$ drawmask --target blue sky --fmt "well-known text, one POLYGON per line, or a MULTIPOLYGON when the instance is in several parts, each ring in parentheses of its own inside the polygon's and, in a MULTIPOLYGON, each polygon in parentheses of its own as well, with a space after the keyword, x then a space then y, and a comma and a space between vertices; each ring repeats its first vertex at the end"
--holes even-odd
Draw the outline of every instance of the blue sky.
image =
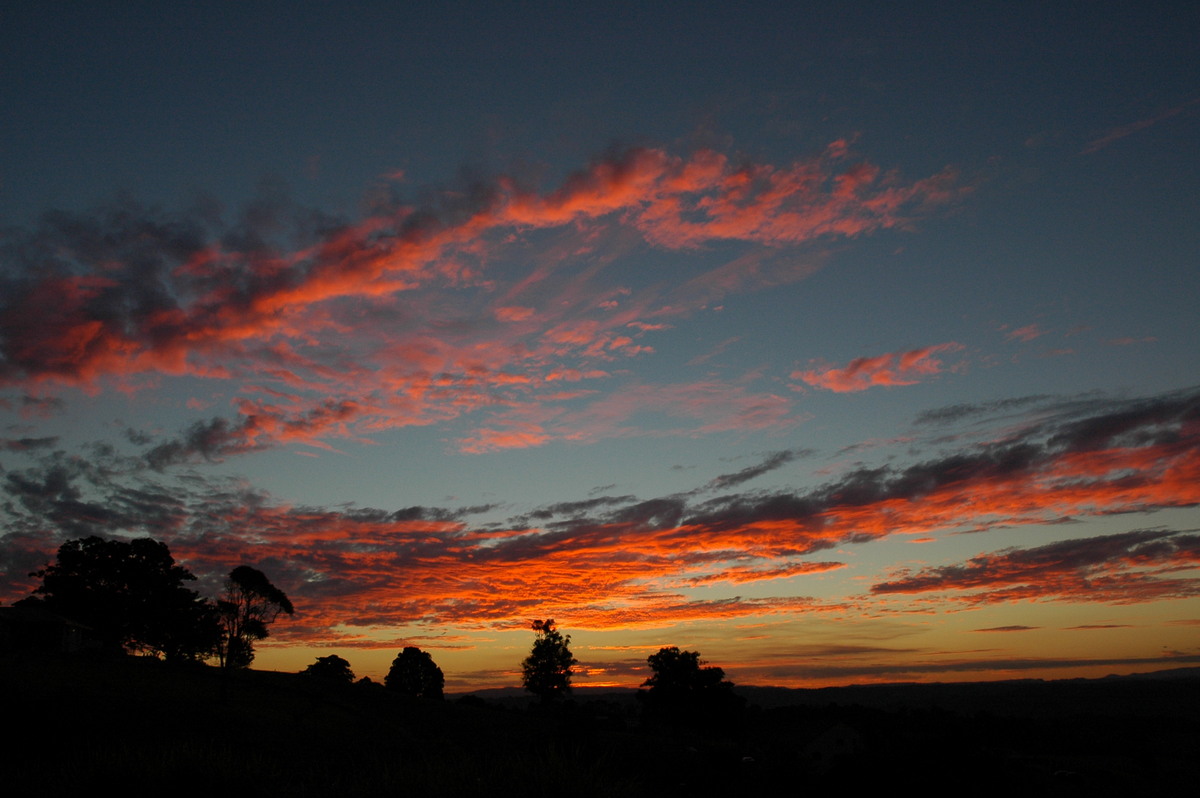
POLYGON ((99 4, 58 7, 18 1, 0 14, 0 416, 0 567, 8 601, 32 589, 26 573, 75 536, 152 536, 167 542, 210 591, 240 562, 262 566, 295 601, 297 617, 278 627, 256 664, 295 671, 331 647, 376 677, 404 643, 430 649, 453 688, 514 683, 532 619, 552 616, 574 637, 587 684, 637 684, 658 645, 698 648, 737 681, 802 685, 871 680, 1093 675, 1195 662, 1199 368, 1196 292, 1200 13, 1190 4, 919 4, 606 5, 603 10, 463 3, 449 10, 381 3, 99 4))

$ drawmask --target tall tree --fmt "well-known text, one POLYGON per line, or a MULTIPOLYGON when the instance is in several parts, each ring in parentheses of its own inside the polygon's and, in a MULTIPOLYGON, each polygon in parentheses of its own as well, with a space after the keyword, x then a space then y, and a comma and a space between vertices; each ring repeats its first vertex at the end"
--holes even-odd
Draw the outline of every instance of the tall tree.
POLYGON ((32 598, 46 608, 91 627, 105 651, 159 654, 173 660, 199 659, 209 655, 217 643, 218 629, 212 605, 183 584, 196 578, 184 567, 176 563, 165 544, 147 537, 126 542, 93 536, 66 542, 59 547, 55 562, 30 575, 42 579, 32 598))
POLYGON ((385 679, 385 687, 413 698, 443 699, 444 673, 435 663, 430 654, 416 647, 405 647, 395 658, 385 679))
POLYGON ((534 620, 532 627, 537 635, 529 655, 522 663, 523 683, 526 690, 540 697, 543 702, 550 702, 569 693, 573 666, 579 663, 569 650, 570 636, 563 636, 557 629, 553 619, 534 620))
POLYGON ((224 597, 216 602, 223 630, 218 655, 221 666, 227 668, 247 668, 254 659, 253 642, 269 636, 268 626, 275 621, 280 613, 294 614, 293 605, 283 591, 272 584, 263 572, 245 565, 233 569, 226 581, 224 597))

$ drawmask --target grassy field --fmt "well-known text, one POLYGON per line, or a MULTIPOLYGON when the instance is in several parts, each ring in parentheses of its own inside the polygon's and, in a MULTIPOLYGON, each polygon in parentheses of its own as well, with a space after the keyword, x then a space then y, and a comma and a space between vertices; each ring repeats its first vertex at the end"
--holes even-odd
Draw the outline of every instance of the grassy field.
POLYGON ((751 707, 734 722, 703 725, 641 722, 634 700, 584 699, 551 710, 510 708, 478 700, 432 702, 403 699, 376 685, 319 685, 299 675, 250 671, 227 673, 205 667, 174 669, 152 660, 97 661, 23 659, 0 662, 0 700, 14 740, 3 747, 3 781, 7 794, 63 795, 114 789, 130 794, 234 793, 252 796, 580 796, 814 794, 856 786, 885 789, 909 784, 937 794, 1006 790, 1038 795, 1183 794, 1193 789, 1200 771, 1200 679, 1162 683, 1054 683, 946 689, 892 688, 890 692, 803 691, 787 706, 751 707))

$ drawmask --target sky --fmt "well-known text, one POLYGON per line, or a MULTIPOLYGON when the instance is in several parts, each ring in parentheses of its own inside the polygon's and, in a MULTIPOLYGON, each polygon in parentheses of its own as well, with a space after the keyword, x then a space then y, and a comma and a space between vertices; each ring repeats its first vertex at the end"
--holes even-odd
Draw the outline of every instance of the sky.
POLYGON ((580 662, 575 685, 638 686, 660 646, 697 650, 736 683, 804 687, 880 682, 1092 677, 1200 665, 1200 62, 1200 7, 1193 3, 608 3, 592 8, 549 3, 15 3, 0 8, 0 602, 26 597, 60 543, 89 535, 163 540, 210 597, 235 565, 260 567, 297 607, 259 646, 255 667, 293 672, 332 652, 377 681, 403 645, 430 651, 452 691, 518 685, 534 619, 554 618, 580 662))

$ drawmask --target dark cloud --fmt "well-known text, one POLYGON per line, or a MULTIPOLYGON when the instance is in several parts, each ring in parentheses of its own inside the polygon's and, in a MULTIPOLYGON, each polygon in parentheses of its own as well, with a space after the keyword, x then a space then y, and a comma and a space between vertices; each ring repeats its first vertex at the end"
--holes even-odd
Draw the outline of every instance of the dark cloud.
POLYGON ((707 488, 713 490, 722 490, 731 488, 754 479, 764 474, 782 467, 801 456, 811 454, 811 450, 784 450, 771 453, 758 465, 747 467, 731 474, 720 475, 711 480, 707 488))
MULTIPOLYGON (((40 418, 47 418, 64 410, 66 406, 65 401, 58 397, 47 396, 42 398, 29 395, 23 395, 20 401, 21 410, 23 414, 40 418)), ((0 370, 4 369, 2 363, 0 363, 0 370)))
POLYGON ((196 421, 178 438, 159 444, 145 453, 145 461, 149 467, 161 471, 169 466, 194 462, 199 459, 211 462, 218 461, 228 456, 265 448, 264 444, 254 442, 252 435, 257 425, 257 419, 253 415, 235 424, 223 417, 215 417, 207 421, 196 421))
POLYGON ((51 437, 7 439, 0 439, 0 450, 14 452, 27 452, 49 448, 55 446, 59 439, 56 435, 51 437))
POLYGON ((156 345, 180 334, 177 321, 180 307, 172 275, 206 247, 206 232, 193 221, 167 215, 126 202, 121 202, 88 214, 47 212, 38 230, 8 232, 0 246, 0 255, 9 267, 0 283, 0 383, 14 383, 32 376, 52 376, 78 380, 86 377, 96 364, 112 356, 114 342, 137 340, 146 345, 156 345))
POLYGON ((147 446, 153 442, 153 436, 146 432, 129 427, 124 430, 124 436, 129 442, 139 446, 147 446))
MULTIPOLYGON (((282 254, 337 239, 345 225, 332 217, 293 205, 279 183, 267 181, 256 198, 229 223, 213 203, 178 213, 121 199, 85 212, 48 211, 35 229, 7 229, 0 241, 0 258, 7 268, 0 280, 0 384, 19 384, 31 379, 55 378, 70 383, 90 383, 105 375, 119 376, 161 369, 178 373, 212 355, 237 354, 237 343, 223 340, 226 325, 252 325, 261 321, 260 299, 296 288, 308 279, 315 261, 290 259, 282 254)), ((24 402, 30 413, 62 409, 58 399, 26 396, 24 402)))
POLYGON ((1039 629, 1041 627, 1033 627, 1021 625, 1011 625, 1009 626, 993 627, 977 629, 973 631, 980 632, 1012 632, 1031 631, 1039 629))
POLYGON ((1176 578, 1177 569, 1200 566, 1200 537, 1195 531, 1135 530, 1126 533, 1063 541, 1025 549, 1011 549, 980 555, 963 564, 925 568, 915 572, 903 572, 895 579, 871 586, 873 594, 920 593, 939 591, 971 591, 972 600, 1008 600, 1043 597, 1093 601, 1118 601, 1149 597, 1159 598, 1200 594, 1200 583, 1176 578))
MULTIPOLYGON (((904 467, 861 467, 824 486, 805 493, 778 492, 765 495, 736 495, 717 497, 695 507, 686 515, 685 524, 719 528, 733 528, 766 521, 790 521, 800 525, 820 526, 835 508, 857 508, 899 501, 912 502, 954 489, 967 490, 973 485, 1011 485, 1015 489, 1035 475, 1054 468, 1066 456, 1107 447, 1120 447, 1138 464, 1145 459, 1160 463, 1179 457, 1184 469, 1192 467, 1188 454, 1200 449, 1200 393, 1194 389, 1143 400, 1112 401, 1102 406, 1090 401, 1091 415, 1083 415, 1077 406, 1071 406, 1057 415, 1045 415, 1016 436, 904 467)), ((1092 479, 1098 490, 1112 481, 1111 464, 1094 475, 1080 474, 1081 485, 1092 479)), ((1120 478, 1125 486, 1150 485, 1155 478, 1149 474, 1131 474, 1120 478)), ((1171 506, 1192 506, 1199 500, 1190 497, 1171 499, 1171 506)), ((809 544, 818 548, 832 544, 826 540, 809 544)), ((1146 510, 1143 504, 1132 509, 1146 510)))
POLYGON ((381 513, 383 519, 392 522, 415 521, 432 521, 455 522, 460 521, 471 516, 490 512, 500 507, 495 504, 469 506, 458 508, 447 508, 423 506, 413 506, 388 513, 376 510, 364 510, 359 512, 371 514, 381 513))
POLYGON ((1200 395, 1195 388, 1159 397, 1131 401, 1114 410, 1067 422, 1050 439, 1047 445, 1072 451, 1092 451, 1113 446, 1137 447, 1191 442, 1180 434, 1200 419, 1200 395))
POLYGON ((578 501, 557 503, 536 509, 520 517, 523 524, 532 521, 546 521, 558 517, 577 518, 604 508, 629 504, 637 501, 637 497, 632 495, 622 496, 601 496, 590 499, 578 501))
MULTIPOLYGON (((1045 453, 1034 445, 1018 445, 987 447, 971 454, 958 454, 900 469, 884 467, 855 469, 838 480, 804 494, 780 493, 718 497, 702 504, 686 518, 685 524, 716 528, 728 528, 769 521, 791 521, 799 524, 818 523, 832 508, 869 506, 896 500, 914 501, 949 486, 1014 478, 1028 472, 1041 461, 1045 453)), ((833 544, 827 541, 810 544, 818 548, 833 544)))
POLYGON ((121 528, 132 520, 125 517, 119 509, 87 497, 78 483, 85 477, 86 467, 80 462, 60 458, 55 463, 6 473, 2 488, 7 497, 3 506, 9 518, 7 528, 28 534, 38 530, 44 532, 53 540, 70 537, 82 537, 121 528))
POLYGON ((640 502, 618 510, 607 517, 608 522, 642 528, 671 528, 679 525, 685 509, 685 500, 679 497, 664 497, 640 502))
POLYGON ((1024 409, 1030 406, 1043 404, 1054 398, 1048 394, 1009 398, 985 403, 962 403, 925 411, 917 415, 914 423, 918 425, 938 424, 943 425, 974 417, 987 416, 1024 409))

